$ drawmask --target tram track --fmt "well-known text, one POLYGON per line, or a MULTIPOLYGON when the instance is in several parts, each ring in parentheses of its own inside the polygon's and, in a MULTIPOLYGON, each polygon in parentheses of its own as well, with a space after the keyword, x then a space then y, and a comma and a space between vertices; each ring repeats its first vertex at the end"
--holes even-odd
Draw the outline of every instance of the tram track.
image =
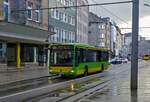
MULTIPOLYGON (((38 100, 39 100, 42 98, 51 97, 51 96, 55 96, 58 98, 54 100, 56 101, 52 101, 51 99, 47 99, 47 100, 51 100, 51 102, 79 102, 83 100, 87 97, 88 97, 94 93, 98 91, 101 92, 99 91, 103 91, 103 90, 108 88, 109 84, 110 83, 114 80, 119 80, 117 79, 121 78, 126 75, 129 74, 129 68, 127 68, 121 71, 118 71, 118 72, 114 74, 109 77, 107 77, 104 79, 91 84, 86 87, 88 88, 82 89, 82 88, 75 92, 74 94, 70 95, 67 96, 62 98, 62 97, 60 98, 58 94, 60 93, 58 92, 57 94, 56 92, 48 94, 44 96, 43 96, 40 98, 40 97, 39 95, 37 100, 36 97, 34 100, 34 98, 30 100, 30 99, 23 102, 38 102, 38 100), (52 95, 52 94, 56 94, 57 95, 52 95), (116 76, 117 74, 117 78, 116 76), (89 86, 91 87, 88 87, 89 86)), ((139 68, 143 68, 141 67, 148 65, 146 64, 142 65, 139 65, 139 68)), ((43 102, 42 99, 40 102, 43 102)), ((48 101, 43 101, 46 102, 50 102, 48 101)))
MULTIPOLYGON (((82 97, 86 96, 85 92, 86 93, 88 92, 92 93, 93 89, 96 91, 102 89, 104 89, 110 82, 111 81, 115 78, 113 74, 112 77, 107 77, 107 72, 99 73, 102 75, 98 76, 97 77, 101 79, 103 79, 96 82, 92 83, 88 85, 85 86, 87 87, 79 89, 74 93, 76 94, 70 95, 69 95, 65 97, 62 98, 58 97, 58 101, 56 98, 56 101, 52 101, 51 99, 51 102, 71 102, 71 100, 82 97)), ((30 99, 23 101, 24 102, 36 102, 41 99, 48 97, 55 96, 59 96, 58 94, 62 92, 57 91, 59 92, 54 92, 56 91, 49 93, 35 97, 33 97, 30 99)), ((121 71, 118 72, 118 74, 121 73, 128 71, 126 70, 128 69, 121 71)), ((83 82, 86 84, 87 84, 86 81, 83 82)), ((96 78, 96 77, 92 75, 92 76, 96 78)), ((79 83, 81 82, 77 82, 75 83, 79 83)), ((60 90, 63 89, 62 87, 60 90)))
POLYGON ((47 76, 36 78, 24 80, 12 82, 11 83, 3 84, 0 85, 0 96, 5 96, 3 95, 11 94, 16 92, 20 92, 26 90, 34 88, 41 87, 41 86, 49 84, 49 82, 47 81, 51 80, 55 80, 55 81, 59 79, 61 77, 59 76, 55 76, 57 75, 53 76, 47 76))
MULTIPOLYGON (((116 75, 110 76, 112 77, 108 80, 106 80, 102 82, 101 83, 96 85, 96 86, 92 88, 92 87, 89 89, 83 91, 79 93, 77 93, 73 95, 67 97, 59 100, 55 102, 83 102, 84 100, 85 99, 86 99, 92 95, 97 92, 100 92, 104 90, 104 89, 108 89, 109 83, 110 83, 114 80, 117 79, 115 80, 120 80, 118 79, 123 77, 121 76, 126 76, 123 74, 129 74, 129 69, 128 68, 124 70, 117 73, 116 72, 117 77, 114 76, 116 75)), ((140 69, 148 65, 150 63, 146 63, 143 65, 139 65, 139 69, 140 69)))
MULTIPOLYGON (((71 95, 69 96, 56 101, 57 102, 76 102, 81 100, 84 99, 84 98, 89 96, 89 95, 94 93, 98 91, 103 91, 103 90, 108 88, 109 83, 110 83, 115 79, 116 79, 115 75, 112 76, 107 78, 106 78, 95 83, 95 85, 90 85, 92 86, 86 89, 76 93, 73 95, 71 95)), ((122 71, 121 71, 116 74, 119 75, 121 78, 122 74, 122 73, 126 73, 128 70, 127 69, 122 71)))
MULTIPOLYGON (((0 101, 5 102, 22 102, 20 101, 27 102, 23 100, 33 99, 38 97, 42 95, 47 93, 54 92, 56 90, 60 89, 65 88, 70 85, 70 83, 74 82, 75 83, 79 83, 83 82, 83 83, 87 81, 92 78, 103 77, 107 77, 107 72, 104 71, 103 73, 100 73, 84 77, 76 79, 73 79, 65 81, 58 82, 47 85, 37 88, 29 90, 23 91, 25 92, 20 92, 13 94, 5 96, 0 97, 0 101)), ((103 81, 101 79, 101 82, 100 81, 98 86, 103 86, 104 84, 104 87, 99 88, 101 89, 97 89, 95 90, 100 90, 106 87, 108 85, 107 83, 109 82, 101 83, 103 81)), ((67 101, 63 101, 67 99, 68 99, 72 97, 75 97, 75 95, 70 96, 67 96, 69 97, 60 100, 60 101, 65 102, 67 101)), ((129 71, 129 68, 125 69, 123 71, 119 71, 119 73, 124 72, 126 71, 126 73, 128 69, 129 71)), ((76 95, 82 96, 78 94, 82 93, 83 92, 79 91, 81 92, 77 94, 76 95)), ((88 88, 92 90, 93 90, 94 87, 93 85, 93 88, 88 88)), ((126 67, 125 65, 121 66, 125 68, 126 67)), ((89 90, 84 90, 83 93, 85 92, 89 90)), ((140 67, 144 66, 142 65, 138 66, 140 67)), ((103 80, 106 81, 108 80, 103 80)), ((96 85, 95 87, 97 87, 96 85)), ((92 93, 91 91, 90 93, 92 93)), ((78 99, 80 99, 79 97, 78 99)))
POLYGON ((39 96, 40 95, 44 95, 42 94, 48 93, 54 91, 58 89, 65 88, 65 87, 71 85, 69 84, 73 82, 77 83, 80 82, 84 82, 92 78, 101 77, 105 76, 104 75, 104 73, 100 73, 96 74, 80 78, 68 80, 63 82, 59 82, 52 84, 47 85, 37 88, 29 90, 27 90, 25 91, 12 94, 0 97, 0 101, 5 102, 20 102, 27 99, 39 96))

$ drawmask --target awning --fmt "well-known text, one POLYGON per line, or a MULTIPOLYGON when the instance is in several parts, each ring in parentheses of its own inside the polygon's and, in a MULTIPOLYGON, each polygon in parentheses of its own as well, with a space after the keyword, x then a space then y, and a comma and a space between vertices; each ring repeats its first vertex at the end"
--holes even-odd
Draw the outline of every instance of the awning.
POLYGON ((49 35, 51 34, 53 34, 47 31, 31 27, 27 26, 21 25, 10 23, 4 22, 0 22, 0 40, 4 40, 8 42, 16 42, 18 41, 24 43, 42 44, 47 44, 46 40, 47 40, 49 35))

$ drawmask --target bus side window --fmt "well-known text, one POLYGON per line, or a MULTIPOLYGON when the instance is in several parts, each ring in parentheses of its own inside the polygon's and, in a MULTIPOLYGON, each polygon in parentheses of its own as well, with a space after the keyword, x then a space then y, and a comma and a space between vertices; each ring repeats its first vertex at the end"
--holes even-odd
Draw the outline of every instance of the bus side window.
POLYGON ((101 58, 100 57, 101 61, 107 61, 109 56, 108 57, 108 52, 106 51, 102 51, 100 56, 101 58))
POLYGON ((101 52, 99 51, 97 51, 97 57, 96 61, 101 61, 101 52))
POLYGON ((87 62, 87 58, 86 57, 87 51, 86 50, 82 50, 82 62, 87 62))
POLYGON ((79 48, 77 48, 76 53, 76 65, 77 65, 82 62, 83 62, 83 50, 79 48))

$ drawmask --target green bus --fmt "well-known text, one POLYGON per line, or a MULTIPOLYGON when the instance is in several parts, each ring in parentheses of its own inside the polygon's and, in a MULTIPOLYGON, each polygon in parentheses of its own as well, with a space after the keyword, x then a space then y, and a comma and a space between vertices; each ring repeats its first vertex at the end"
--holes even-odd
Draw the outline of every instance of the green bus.
POLYGON ((68 43, 66 44, 54 44, 50 45, 49 50, 50 48, 50 65, 49 69, 50 73, 60 74, 61 75, 67 77, 75 77, 81 75, 88 75, 89 73, 93 73, 97 72, 102 71, 108 68, 109 63, 108 62, 109 54, 107 49, 101 49, 97 48, 87 45, 75 43, 68 43))

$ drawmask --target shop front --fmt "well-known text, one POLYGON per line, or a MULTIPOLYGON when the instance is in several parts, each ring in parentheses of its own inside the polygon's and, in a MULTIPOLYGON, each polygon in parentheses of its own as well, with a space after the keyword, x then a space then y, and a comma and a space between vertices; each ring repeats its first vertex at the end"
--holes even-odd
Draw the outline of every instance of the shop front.
POLYGON ((45 47, 48 43, 46 41, 48 36, 48 32, 46 31, 41 30, 29 27, 22 26, 10 23, 4 23, 0 24, 0 69, 2 66, 3 70, 1 71, 9 71, 14 70, 12 71, 35 69, 43 69, 48 70, 48 67, 46 66, 47 52, 45 51, 45 47), (6 28, 10 27, 9 28, 9 29, 6 28), (5 68, 4 66, 5 64, 5 68))

